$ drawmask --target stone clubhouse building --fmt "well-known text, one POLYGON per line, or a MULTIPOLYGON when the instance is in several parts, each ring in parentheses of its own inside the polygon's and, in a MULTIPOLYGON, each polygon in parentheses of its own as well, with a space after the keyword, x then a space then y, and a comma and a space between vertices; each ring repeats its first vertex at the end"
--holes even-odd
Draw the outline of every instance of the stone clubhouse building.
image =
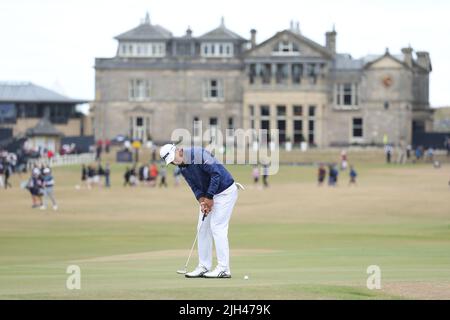
POLYGON ((201 121, 203 130, 210 129, 221 130, 225 135, 225 129, 279 129, 279 143, 290 141, 296 146, 305 141, 314 146, 323 147, 382 144, 386 142, 397 144, 401 142, 411 143, 413 132, 427 130, 432 124, 432 111, 429 104, 429 74, 432 69, 428 52, 414 52, 411 47, 403 48, 400 54, 392 54, 386 49, 386 53, 355 59, 348 54, 336 52, 337 32, 333 30, 325 34, 324 44, 316 43, 302 34, 298 25, 291 22, 290 28, 279 32, 261 43, 256 43, 256 30, 250 30, 250 39, 246 39, 227 28, 223 19, 218 27, 197 38, 189 27, 184 36, 175 36, 165 28, 151 23, 148 15, 137 27, 115 37, 118 42, 116 55, 111 58, 95 58, 95 98, 93 102, 95 135, 97 139, 111 139, 118 135, 125 135, 132 139, 149 140, 159 143, 167 141, 175 128, 187 128, 195 137, 199 130, 193 127, 201 121))

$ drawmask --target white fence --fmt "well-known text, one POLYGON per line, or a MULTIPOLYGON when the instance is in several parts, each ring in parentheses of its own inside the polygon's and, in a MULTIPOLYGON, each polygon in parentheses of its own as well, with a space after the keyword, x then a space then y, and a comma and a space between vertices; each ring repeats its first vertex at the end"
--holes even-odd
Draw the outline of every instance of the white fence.
POLYGON ((44 165, 50 167, 64 166, 68 165, 85 164, 90 163, 95 161, 95 153, 82 153, 84 154, 66 155, 55 155, 53 158, 49 159, 45 157, 42 157, 38 159, 32 159, 28 160, 27 167, 29 170, 35 166, 39 166, 44 165))

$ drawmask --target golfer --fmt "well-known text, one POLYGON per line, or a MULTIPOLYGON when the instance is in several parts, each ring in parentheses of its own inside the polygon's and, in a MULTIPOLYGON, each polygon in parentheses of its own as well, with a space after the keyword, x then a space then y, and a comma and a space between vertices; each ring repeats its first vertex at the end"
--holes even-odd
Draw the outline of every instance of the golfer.
POLYGON ((200 277, 211 278, 231 278, 229 256, 228 227, 233 208, 238 197, 238 189, 230 173, 206 150, 200 147, 186 148, 177 147, 172 144, 166 144, 160 150, 160 155, 167 165, 171 163, 178 166, 182 175, 188 183, 200 205, 198 224, 198 242, 199 264, 193 271, 185 274, 186 278, 196 278, 200 277), (218 265, 212 271, 212 252, 213 238, 215 245, 218 265), (202 221, 204 215, 207 217, 202 221))

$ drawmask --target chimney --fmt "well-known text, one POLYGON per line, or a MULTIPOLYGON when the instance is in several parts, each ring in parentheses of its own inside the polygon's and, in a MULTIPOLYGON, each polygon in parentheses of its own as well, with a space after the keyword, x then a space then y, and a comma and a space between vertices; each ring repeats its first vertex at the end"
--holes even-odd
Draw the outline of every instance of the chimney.
POLYGON ((413 58, 412 55, 413 49, 410 47, 406 47, 408 48, 404 48, 401 50, 404 56, 404 61, 407 66, 412 67, 413 62, 413 58))
POLYGON ((336 54, 336 42, 337 34, 333 26, 333 31, 329 32, 326 32, 326 48, 334 54, 336 54))
POLYGON ((190 37, 188 38, 192 37, 192 31, 189 25, 188 28, 186 31, 186 37, 190 37))
POLYGON ((251 48, 254 49, 252 48, 256 47, 256 35, 257 31, 254 29, 252 29, 250 30, 251 34, 251 48))
POLYGON ((417 64, 429 71, 432 71, 430 56, 428 52, 424 52, 422 51, 420 52, 416 52, 417 58, 417 64))

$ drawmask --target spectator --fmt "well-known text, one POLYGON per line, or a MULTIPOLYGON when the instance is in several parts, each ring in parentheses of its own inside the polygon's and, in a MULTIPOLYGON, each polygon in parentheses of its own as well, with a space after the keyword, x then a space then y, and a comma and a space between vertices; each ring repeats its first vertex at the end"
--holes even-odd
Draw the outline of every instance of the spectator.
POLYGON ((254 185, 258 185, 259 180, 260 176, 260 170, 258 166, 256 165, 254 166, 253 167, 252 172, 253 182, 254 180, 254 185))
POLYGON ((123 186, 127 186, 130 185, 131 187, 130 181, 131 171, 128 166, 125 171, 124 178, 124 182, 123 186))
POLYGON ((105 182, 105 186, 106 188, 110 188, 111 185, 110 180, 110 167, 109 163, 106 163, 104 172, 105 182))
POLYGON ((96 157, 95 159, 96 161, 100 161, 101 160, 101 156, 103 145, 103 144, 102 140, 98 140, 97 142, 96 149, 96 157))
POLYGON ((4 167, 4 185, 5 189, 10 188, 12 188, 12 186, 9 182, 9 179, 12 172, 12 167, 9 161, 6 161, 4 167))
POLYGON ((100 164, 102 163, 98 163, 96 179, 96 183, 99 187, 101 185, 100 181, 103 176, 104 178, 104 173, 105 173, 102 165, 100 164))
POLYGON ((92 184, 95 183, 96 170, 95 169, 93 165, 89 165, 88 167, 87 174, 87 183, 88 189, 90 189, 92 188, 92 184))
POLYGON ((326 177, 326 170, 324 165, 322 164, 320 164, 318 171, 318 186, 322 186, 326 177))
POLYGON ((83 163, 81 173, 81 178, 82 184, 88 183, 87 182, 87 174, 88 172, 86 167, 83 163))
POLYGON ((347 168, 347 154, 346 150, 342 150, 341 155, 341 170, 345 171, 347 168))
POLYGON ((350 174, 349 172, 350 180, 349 185, 356 185, 356 181, 357 173, 353 166, 350 166, 350 174))
POLYGON ((152 187, 156 185, 156 180, 158 176, 158 169, 155 163, 153 162, 150 167, 150 186, 152 187))
POLYGON ((4 182, 3 178, 4 174, 4 164, 1 158, 0 159, 0 188, 3 188, 4 186, 4 182))
POLYGON ((268 165, 263 165, 263 184, 265 188, 269 187, 268 180, 268 173, 269 169, 268 165))
POLYGON ((447 152, 447 157, 450 157, 450 137, 447 136, 444 141, 444 146, 447 152))
POLYGON ((434 160, 434 149, 431 147, 427 149, 426 154, 426 158, 427 162, 433 162, 434 160))
POLYGON ((31 195, 32 199, 32 208, 38 208, 42 206, 42 186, 41 173, 39 168, 35 167, 32 171, 32 174, 29 180, 28 180, 26 188, 28 189, 31 195))
POLYGON ((53 206, 53 210, 57 211, 58 207, 56 201, 54 197, 53 189, 54 187, 54 179, 49 168, 45 168, 43 171, 42 181, 43 191, 43 203, 40 208, 42 209, 40 210, 46 210, 47 206, 46 205, 47 199, 48 197, 51 201, 53 206))
POLYGON ((393 150, 393 147, 391 145, 387 144, 385 147, 386 161, 386 163, 390 164, 391 163, 391 159, 393 150))
POLYGON ((105 142, 105 151, 108 155, 110 151, 110 149, 111 141, 108 139, 106 139, 105 142))
POLYGON ((408 161, 410 160, 411 156, 412 147, 409 143, 407 146, 406 153, 406 157, 408 161))
POLYGON ((163 164, 160 168, 159 174, 161 177, 161 178, 160 182, 159 187, 163 187, 161 186, 167 187, 166 178, 167 171, 166 170, 166 166, 164 165, 163 164))
POLYGON ((138 185, 138 181, 136 173, 136 166, 134 165, 130 171, 129 182, 130 186, 136 186, 138 185))
POLYGON ((416 162, 417 161, 418 161, 422 158, 423 154, 422 151, 422 147, 420 146, 418 146, 415 151, 416 162))
POLYGON ((140 182, 144 182, 146 179, 144 177, 144 170, 146 166, 144 165, 143 165, 139 167, 138 172, 139 180, 140 182))
POLYGON ((338 179, 338 175, 339 173, 334 164, 330 165, 329 166, 329 186, 337 186, 338 179))

